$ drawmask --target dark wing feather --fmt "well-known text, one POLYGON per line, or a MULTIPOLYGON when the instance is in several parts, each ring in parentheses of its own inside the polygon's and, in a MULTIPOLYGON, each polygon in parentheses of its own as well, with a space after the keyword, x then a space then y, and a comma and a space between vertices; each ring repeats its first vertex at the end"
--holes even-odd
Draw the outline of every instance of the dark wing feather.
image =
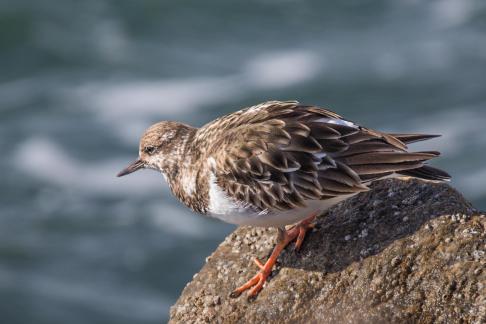
POLYGON ((438 155, 437 151, 408 153, 406 143, 431 137, 426 135, 412 135, 402 134, 395 136, 364 128, 344 120, 334 112, 316 107, 300 105, 296 102, 282 102, 272 101, 225 116, 200 129, 194 140, 195 145, 202 146, 210 142, 216 144, 206 150, 206 158, 214 158, 216 165, 213 170, 220 186, 224 188, 229 195, 261 209, 271 209, 284 210, 305 205, 306 200, 326 199, 342 195, 348 195, 368 190, 364 183, 398 172, 410 174, 413 170, 419 170, 414 173, 425 178, 438 173, 424 167, 424 162, 438 155))

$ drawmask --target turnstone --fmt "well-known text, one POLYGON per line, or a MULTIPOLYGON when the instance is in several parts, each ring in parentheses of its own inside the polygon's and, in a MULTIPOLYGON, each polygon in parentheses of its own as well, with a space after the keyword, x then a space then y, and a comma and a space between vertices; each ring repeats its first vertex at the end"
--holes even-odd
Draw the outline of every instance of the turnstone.
POLYGON ((153 169, 162 173, 174 195, 184 204, 196 212, 233 224, 278 228, 278 242, 266 263, 254 260, 260 271, 244 285, 234 290, 231 296, 236 297, 249 288, 249 297, 255 297, 262 288, 281 252, 290 242, 296 240, 295 247, 299 251, 307 230, 311 228, 315 217, 338 203, 361 192, 368 191, 371 182, 388 177, 408 176, 433 181, 443 181, 451 179, 447 173, 426 164, 428 160, 438 156, 439 151, 409 152, 406 144, 433 138, 438 135, 414 134, 391 134, 369 129, 347 120, 332 111, 314 106, 302 105, 295 101, 269 101, 221 117, 198 129, 178 122, 163 121, 149 127, 141 138, 139 149, 139 158, 117 175, 123 176, 143 168, 153 169), (294 225, 286 230, 285 225, 294 225))

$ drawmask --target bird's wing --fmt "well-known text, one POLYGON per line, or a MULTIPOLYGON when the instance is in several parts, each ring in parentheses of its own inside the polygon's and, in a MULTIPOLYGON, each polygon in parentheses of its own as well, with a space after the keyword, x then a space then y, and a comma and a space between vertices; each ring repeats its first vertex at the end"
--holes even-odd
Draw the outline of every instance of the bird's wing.
POLYGON ((196 137, 196 142, 212 137, 215 145, 207 149, 207 155, 214 164, 213 168, 218 184, 232 197, 261 209, 285 210, 305 205, 305 200, 322 200, 369 190, 364 183, 400 171, 422 167, 424 161, 436 156, 436 152, 409 153, 405 144, 394 136, 361 127, 342 118, 334 112, 313 106, 304 106, 294 102, 280 102, 274 101, 264 103, 226 116, 202 128, 196 137))

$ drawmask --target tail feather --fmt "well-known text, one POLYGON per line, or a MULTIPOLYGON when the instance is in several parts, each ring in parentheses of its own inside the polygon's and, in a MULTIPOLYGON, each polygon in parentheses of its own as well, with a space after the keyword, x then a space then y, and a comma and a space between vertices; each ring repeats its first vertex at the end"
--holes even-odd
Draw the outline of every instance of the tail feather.
POLYGON ((439 137, 442 135, 426 134, 397 134, 391 133, 387 135, 390 135, 396 138, 402 142, 406 144, 408 144, 416 142, 423 141, 439 137))
MULTIPOLYGON (((409 176, 426 180, 437 181, 448 181, 452 178, 448 173, 440 169, 425 164, 417 168, 399 171, 395 172, 400 175, 409 176)), ((406 144, 408 144, 440 137, 442 135, 428 134, 388 134, 394 137, 406 144)), ((417 153, 425 154, 429 154, 439 156, 441 152, 433 151, 425 151, 417 153)))
POLYGON ((415 169, 399 171, 398 174, 408 176, 414 177, 426 180, 439 181, 448 181, 452 178, 448 173, 442 170, 428 165, 421 166, 422 167, 415 169))
POLYGON ((388 134, 366 129, 361 132, 361 133, 350 135, 351 139, 346 138, 349 145, 349 149, 337 153, 332 156, 336 161, 339 161, 350 167, 360 178, 363 183, 369 183, 376 180, 391 177, 403 175, 427 180, 438 181, 446 181, 450 179, 450 175, 439 169, 430 166, 426 163, 430 160, 440 156, 440 152, 431 150, 431 151, 412 152, 408 150, 407 144, 432 139, 441 135, 421 134, 404 134, 394 133, 388 134))

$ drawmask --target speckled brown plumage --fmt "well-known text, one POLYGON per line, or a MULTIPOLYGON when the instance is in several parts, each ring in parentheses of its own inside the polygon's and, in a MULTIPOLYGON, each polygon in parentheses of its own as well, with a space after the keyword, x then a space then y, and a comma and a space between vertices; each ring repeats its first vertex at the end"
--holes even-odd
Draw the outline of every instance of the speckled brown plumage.
POLYGON ((433 180, 443 180, 449 178, 445 172, 425 165, 426 161, 439 155, 439 152, 408 152, 405 144, 434 137, 430 135, 410 134, 388 134, 362 127, 345 120, 334 112, 313 106, 306 106, 293 101, 286 102, 270 101, 222 117, 198 129, 175 122, 161 122, 149 128, 142 138, 140 146, 140 159, 146 161, 145 167, 156 169, 164 173, 172 191, 185 205, 200 213, 207 213, 209 202, 208 184, 210 172, 214 173, 218 185, 231 197, 257 210, 285 210, 305 206, 307 200, 322 200, 368 190, 367 183, 396 173, 433 180))

